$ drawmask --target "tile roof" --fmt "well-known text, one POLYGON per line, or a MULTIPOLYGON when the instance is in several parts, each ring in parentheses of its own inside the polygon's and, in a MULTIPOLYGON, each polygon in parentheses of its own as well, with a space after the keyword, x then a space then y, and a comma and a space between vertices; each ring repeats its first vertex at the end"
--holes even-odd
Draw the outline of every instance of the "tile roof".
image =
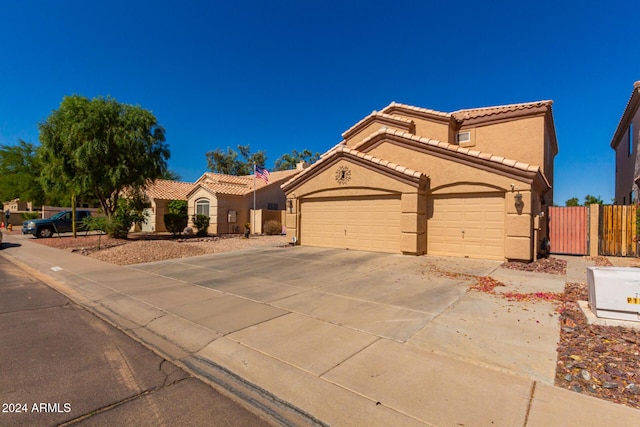
POLYGON ((496 106, 468 109, 462 109, 449 113, 393 102, 386 107, 380 112, 391 114, 394 109, 402 109, 416 112, 424 115, 439 116, 445 118, 453 118, 459 122, 470 119, 485 118, 506 113, 522 112, 524 113, 540 109, 546 109, 552 105, 554 101, 548 100, 525 103, 511 104, 496 106))
POLYGON ((194 183, 158 179, 150 183, 145 188, 145 194, 151 199, 174 200, 187 200, 187 194, 195 187, 194 183))
POLYGON ((439 116, 445 118, 450 118, 451 114, 430 109, 408 105, 409 104, 404 104, 393 101, 387 106, 380 111, 383 113, 388 114, 392 114, 393 110, 398 108, 412 111, 423 114, 439 116))
POLYGON ((393 135, 406 139, 419 142, 429 146, 436 147, 463 154, 463 155, 489 161, 498 164, 500 164, 527 172, 536 172, 540 170, 539 166, 531 165, 502 157, 462 147, 458 145, 417 136, 410 133, 386 129, 382 129, 368 137, 359 144, 353 148, 356 150, 373 139, 382 135, 390 136, 393 135))
POLYGON ((338 144, 322 155, 320 159, 312 165, 287 181, 281 185, 282 188, 286 187, 316 168, 321 164, 334 155, 341 153, 345 153, 394 171, 400 173, 409 177, 418 179, 423 176, 428 177, 428 175, 383 159, 378 158, 360 151, 338 144))
POLYGON ((394 124, 400 125, 401 127, 409 129, 413 128, 414 124, 412 120, 401 117, 395 116, 381 112, 373 111, 372 113, 365 117, 343 133, 342 136, 345 140, 352 136, 360 130, 365 127, 367 123, 373 121, 377 118, 389 123, 394 124))
MULTIPOLYGON (((210 172, 206 172, 197 180, 193 187, 200 185, 213 193, 242 196, 253 192, 254 188, 254 175, 235 176, 210 172)), ((290 170, 269 172, 269 184, 265 183, 262 179, 255 178, 256 190, 275 184, 300 172, 299 170, 294 169, 290 170)))
POLYGON ((488 107, 469 109, 463 109, 450 113, 455 120, 459 122, 469 119, 482 118, 506 113, 531 110, 535 110, 543 108, 545 109, 553 104, 553 101, 548 100, 532 102, 488 107))

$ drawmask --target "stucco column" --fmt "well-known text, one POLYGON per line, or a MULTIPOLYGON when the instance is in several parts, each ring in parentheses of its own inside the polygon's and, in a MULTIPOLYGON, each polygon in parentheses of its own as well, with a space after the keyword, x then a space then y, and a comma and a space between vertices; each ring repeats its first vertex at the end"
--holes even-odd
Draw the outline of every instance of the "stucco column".
POLYGON ((401 250, 404 254, 421 255, 426 253, 426 196, 424 192, 417 192, 415 193, 403 193, 401 196, 401 250))
POLYGON ((533 243, 532 194, 529 189, 516 191, 509 191, 505 194, 506 212, 506 229, 505 258, 512 260, 530 261, 533 257, 533 243), (519 192, 522 198, 520 203, 518 203, 516 196, 519 192))

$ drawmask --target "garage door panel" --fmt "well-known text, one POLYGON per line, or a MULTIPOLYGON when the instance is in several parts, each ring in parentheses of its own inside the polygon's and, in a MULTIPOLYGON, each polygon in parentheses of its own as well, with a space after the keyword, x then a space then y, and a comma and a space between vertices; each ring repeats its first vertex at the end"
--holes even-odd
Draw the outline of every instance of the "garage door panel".
POLYGON ((400 239, 401 235, 400 224, 400 197, 388 197, 346 198, 322 199, 302 202, 301 211, 301 244, 313 246, 344 248, 400 253, 400 239))
POLYGON ((461 256, 476 258, 483 258, 504 259, 504 198, 502 194, 464 195, 453 195, 433 196, 430 202, 430 214, 427 221, 427 253, 436 255, 461 256))

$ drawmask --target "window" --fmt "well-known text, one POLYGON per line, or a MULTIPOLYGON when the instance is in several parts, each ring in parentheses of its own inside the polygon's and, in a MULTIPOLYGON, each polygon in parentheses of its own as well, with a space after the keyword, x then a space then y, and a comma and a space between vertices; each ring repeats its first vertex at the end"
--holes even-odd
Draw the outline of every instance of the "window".
POLYGON ((208 199, 200 199, 196 201, 196 214, 199 215, 204 215, 208 217, 210 216, 209 213, 210 204, 208 199))
POLYGON ((267 209, 270 210, 278 210, 278 203, 268 203, 267 205, 267 209))
POLYGON ((456 135, 456 143, 458 144, 470 142, 471 138, 470 132, 466 131, 468 132, 461 132, 456 135))
POLYGON ((628 156, 632 156, 631 155, 633 152, 633 124, 631 124, 629 125, 628 136, 628 156))

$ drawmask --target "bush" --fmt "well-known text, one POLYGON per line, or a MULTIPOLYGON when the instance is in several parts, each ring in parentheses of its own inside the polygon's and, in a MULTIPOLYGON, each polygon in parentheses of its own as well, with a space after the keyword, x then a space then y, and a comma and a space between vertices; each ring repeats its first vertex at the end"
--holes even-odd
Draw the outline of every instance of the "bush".
POLYGON ((208 230, 210 219, 207 215, 197 214, 192 217, 193 225, 197 230, 196 235, 202 237, 208 235, 208 230))
POLYGON ((280 222, 275 220, 268 220, 264 225, 264 230, 265 234, 270 235, 278 235, 282 233, 282 226, 280 222))
POLYGON ((188 216, 178 213, 168 213, 164 215, 164 222, 166 229, 174 235, 176 235, 183 231, 187 226, 188 220, 188 216))
POLYGON ((185 218, 188 214, 188 206, 187 201, 183 200, 170 200, 167 205, 169 213, 180 214, 185 216, 185 218))
POLYGON ((41 214, 42 213, 33 211, 34 212, 25 212, 21 213, 22 218, 27 221, 41 218, 41 214))

